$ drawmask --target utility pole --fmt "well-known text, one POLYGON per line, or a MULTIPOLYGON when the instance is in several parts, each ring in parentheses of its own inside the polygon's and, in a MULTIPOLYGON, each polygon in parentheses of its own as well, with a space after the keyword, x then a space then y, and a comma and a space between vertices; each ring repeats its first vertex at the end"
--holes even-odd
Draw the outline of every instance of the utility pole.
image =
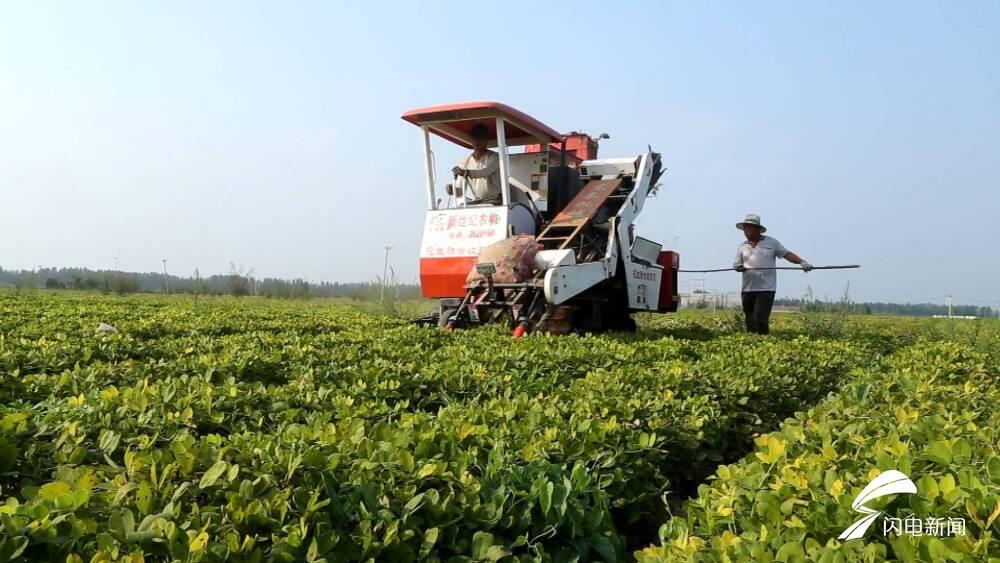
POLYGON ((384 302, 384 296, 387 283, 388 265, 389 252, 393 247, 388 245, 384 246, 385 250, 384 271, 383 269, 382 285, 380 295, 380 303, 384 302))
POLYGON ((169 295, 170 294, 168 274, 167 271, 167 259, 162 259, 163 267, 164 281, 164 285, 165 293, 169 295))
POLYGON ((952 297, 951 295, 948 295, 946 301, 948 308, 948 319, 952 318, 953 314, 952 297))

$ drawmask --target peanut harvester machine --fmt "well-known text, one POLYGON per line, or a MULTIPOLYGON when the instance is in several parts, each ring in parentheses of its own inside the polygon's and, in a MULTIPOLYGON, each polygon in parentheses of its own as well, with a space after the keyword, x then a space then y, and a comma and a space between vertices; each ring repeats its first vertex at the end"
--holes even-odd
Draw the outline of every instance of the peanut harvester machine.
POLYGON ((561 134, 520 111, 496 102, 471 102, 415 109, 402 114, 403 119, 420 127, 423 139, 427 203, 420 257, 420 279, 423 296, 440 300, 437 312, 416 321, 437 324, 449 330, 489 323, 508 323, 515 338, 534 332, 560 333, 635 329, 632 311, 671 312, 678 308, 677 281, 679 255, 634 234, 634 223, 648 196, 655 193, 663 169, 660 155, 650 150, 632 157, 597 159, 598 141, 583 133, 561 134), (467 149, 472 147, 471 129, 481 123, 491 132, 488 145, 499 153, 500 205, 478 204, 468 198, 468 185, 447 185, 448 203, 443 206, 437 193, 431 133, 467 149), (509 153, 509 147, 525 146, 522 152, 509 153))

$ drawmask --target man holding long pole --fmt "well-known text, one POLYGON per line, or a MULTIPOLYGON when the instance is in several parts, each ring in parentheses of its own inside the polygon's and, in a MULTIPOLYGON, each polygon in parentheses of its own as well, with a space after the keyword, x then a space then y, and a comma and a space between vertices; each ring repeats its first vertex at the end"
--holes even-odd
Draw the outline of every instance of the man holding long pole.
POLYGON ((782 258, 800 266, 806 273, 814 267, 794 253, 788 250, 776 239, 764 235, 766 228, 761 224, 760 217, 755 214, 748 214, 743 221, 736 224, 737 229, 742 230, 747 240, 739 246, 733 265, 734 269, 742 273, 742 304, 748 332, 760 334, 769 334, 769 319, 776 292, 776 258, 782 258))

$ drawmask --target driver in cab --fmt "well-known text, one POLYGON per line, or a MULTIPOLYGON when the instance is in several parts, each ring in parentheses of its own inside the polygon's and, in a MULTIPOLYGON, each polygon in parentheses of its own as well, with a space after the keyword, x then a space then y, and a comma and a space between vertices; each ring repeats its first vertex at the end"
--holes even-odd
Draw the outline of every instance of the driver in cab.
MULTIPOLYGON (((487 143, 490 136, 488 128, 482 124, 476 124, 471 131, 471 138, 473 151, 455 166, 452 170, 455 178, 462 177, 466 183, 467 190, 472 192, 468 205, 482 204, 493 205, 500 205, 502 201, 499 168, 499 157, 497 153, 487 150, 487 143)), ((450 196, 453 192, 452 185, 447 185, 446 190, 450 196)))

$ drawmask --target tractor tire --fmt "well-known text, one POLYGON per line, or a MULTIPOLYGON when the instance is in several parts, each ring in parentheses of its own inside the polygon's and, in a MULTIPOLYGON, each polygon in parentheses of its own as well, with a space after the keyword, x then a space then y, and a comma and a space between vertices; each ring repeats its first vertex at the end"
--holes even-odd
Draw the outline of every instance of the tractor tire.
POLYGON ((572 307, 566 306, 550 306, 536 324, 532 332, 547 333, 553 335, 564 335, 568 334, 574 330, 573 321, 574 311, 572 307))
POLYGON ((602 311, 601 324, 602 331, 625 332, 637 332, 637 323, 626 310, 618 309, 605 309, 602 311))
POLYGON ((637 323, 632 317, 626 317, 620 320, 617 327, 614 329, 623 332, 628 332, 633 333, 637 331, 637 323))

